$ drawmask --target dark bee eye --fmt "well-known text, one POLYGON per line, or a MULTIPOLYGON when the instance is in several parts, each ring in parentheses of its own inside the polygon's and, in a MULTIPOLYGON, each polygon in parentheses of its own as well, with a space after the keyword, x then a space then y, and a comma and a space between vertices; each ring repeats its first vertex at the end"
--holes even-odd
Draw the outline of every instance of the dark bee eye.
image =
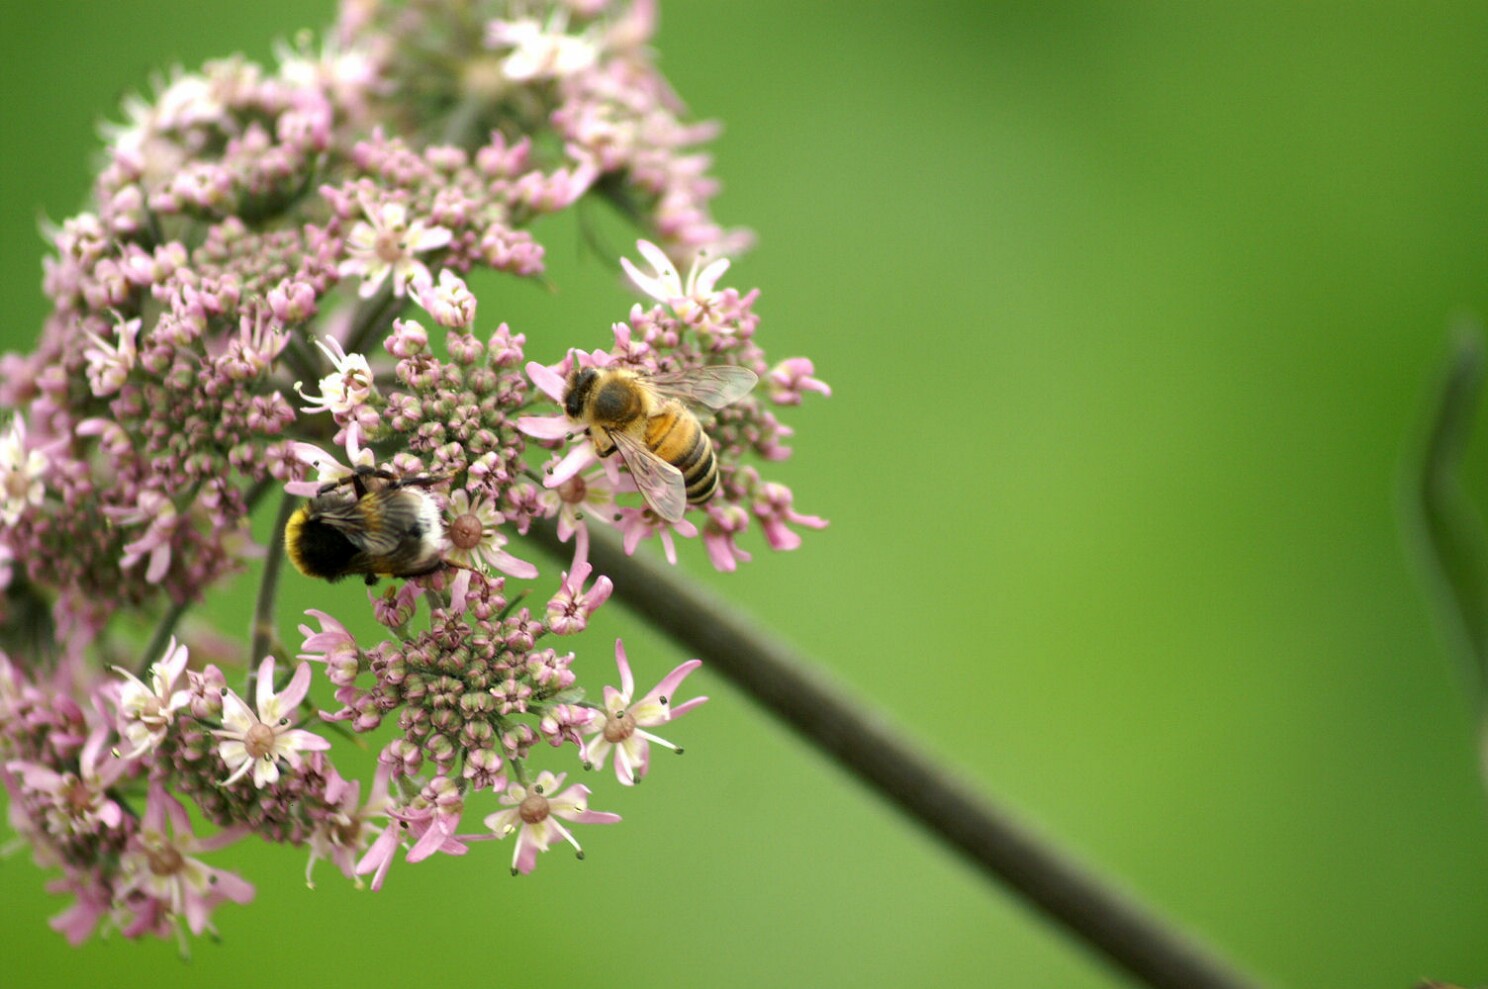
POLYGON ((587 368, 578 373, 565 396, 565 412, 571 418, 577 419, 581 417, 584 404, 593 386, 597 373, 593 368, 587 368))

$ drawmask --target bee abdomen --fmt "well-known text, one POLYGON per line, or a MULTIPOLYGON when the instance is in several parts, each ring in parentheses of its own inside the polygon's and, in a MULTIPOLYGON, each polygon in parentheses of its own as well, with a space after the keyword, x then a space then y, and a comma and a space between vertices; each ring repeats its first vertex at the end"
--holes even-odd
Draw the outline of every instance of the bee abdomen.
POLYGON ((696 505, 704 503, 711 498, 718 488, 719 482, 716 457, 713 452, 711 442, 704 434, 700 433, 704 455, 691 471, 684 471, 688 503, 696 505))
POLYGON ((324 579, 334 582, 346 576, 358 550, 343 534, 315 517, 302 505, 291 518, 286 528, 287 532, 286 548, 292 564, 307 577, 324 579))
POLYGON ((670 411, 652 419, 649 425, 647 439, 649 447, 660 457, 678 469, 683 474, 688 504, 700 504, 708 500, 718 488, 718 475, 716 458, 711 441, 695 418, 690 413, 670 411))

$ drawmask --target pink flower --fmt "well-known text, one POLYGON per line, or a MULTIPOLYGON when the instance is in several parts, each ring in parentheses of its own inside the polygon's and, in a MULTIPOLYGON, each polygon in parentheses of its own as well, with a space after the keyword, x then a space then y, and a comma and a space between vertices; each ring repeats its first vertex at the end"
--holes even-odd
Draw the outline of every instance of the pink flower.
POLYGON ((540 571, 532 563, 518 559, 504 550, 507 538, 499 529, 505 518, 488 502, 480 498, 472 499, 467 490, 462 488, 451 494, 447 529, 450 546, 446 559, 457 564, 487 572, 491 569, 522 579, 534 579, 540 571))
POLYGON ((339 265, 338 272, 341 276, 360 275, 363 281, 358 294, 363 298, 372 297, 388 277, 392 276, 394 294, 401 297, 416 278, 432 279, 426 266, 415 255, 447 246, 453 237, 449 230, 439 226, 426 226, 422 219, 409 220, 407 206, 395 201, 376 203, 364 190, 358 197, 367 220, 356 224, 347 238, 346 246, 349 257, 339 265))
POLYGON ((531 873, 540 852, 547 851, 554 838, 561 838, 575 847, 578 858, 583 859, 582 848, 572 834, 557 818, 577 823, 598 824, 617 823, 621 818, 617 814, 587 810, 587 802, 590 791, 582 784, 560 791, 566 775, 543 771, 531 787, 513 783, 498 799, 510 809, 488 815, 483 822, 499 839, 519 831, 512 862, 512 875, 531 873))
POLYGON ((51 928, 64 936, 72 946, 77 947, 86 941, 102 918, 107 914, 113 902, 113 891, 111 883, 103 877, 92 872, 69 871, 67 875, 46 885, 47 891, 56 894, 71 893, 77 897, 76 902, 48 921, 51 928))
POLYGON ((586 741, 585 756, 588 766, 602 769, 607 755, 614 749, 616 775, 622 784, 631 785, 645 776, 649 765, 649 743, 653 742, 681 753, 681 749, 672 743, 644 730, 667 722, 683 715, 706 701, 707 697, 695 698, 675 707, 671 706, 672 694, 686 677, 702 663, 697 659, 689 660, 671 671, 658 685, 637 701, 633 702, 634 682, 621 640, 616 640, 616 659, 621 681, 620 690, 606 685, 604 710, 597 712, 590 726, 596 733, 586 741))
POLYGON ((696 537, 697 528, 685 518, 672 523, 658 517, 649 509, 620 508, 617 526, 622 536, 622 545, 627 555, 631 555, 642 540, 654 535, 660 538, 667 561, 674 566, 677 561, 676 550, 672 536, 673 531, 687 538, 696 537))
POLYGON ((748 561, 752 558, 749 553, 736 545, 733 539, 747 529, 750 517, 745 509, 737 505, 710 505, 707 510, 708 520, 703 529, 703 540, 711 561, 717 570, 724 572, 732 572, 737 569, 738 560, 748 561))
POLYGON ((348 686, 354 681, 359 669, 360 651, 353 636, 334 618, 322 611, 309 608, 305 613, 320 622, 321 631, 315 633, 308 625, 302 624, 297 627, 304 638, 297 659, 313 662, 326 662, 328 679, 338 686, 348 686))
POLYGON ((136 338, 143 322, 137 318, 118 322, 115 329, 117 343, 112 344, 88 330, 83 330, 93 345, 85 350, 84 355, 87 362, 86 372, 94 396, 103 397, 119 392, 137 360, 136 338))
POLYGON ((472 324, 476 316, 477 301, 463 280, 453 271, 445 269, 440 271, 438 286, 425 282, 414 282, 412 295, 415 301, 430 314, 439 325, 450 328, 466 328, 472 324))
POLYGON ((549 601, 546 615, 548 627, 557 635, 573 634, 584 630, 589 616, 608 599, 613 590, 613 584, 607 576, 601 575, 589 591, 585 592, 582 586, 594 569, 586 560, 576 564, 571 575, 565 571, 558 593, 549 601))
POLYGON ((158 584, 169 570, 172 557, 172 542, 181 518, 172 500, 160 491, 146 490, 141 493, 135 508, 105 506, 104 511, 120 525, 148 524, 144 534, 124 545, 120 565, 125 571, 148 557, 145 577, 147 583, 158 584))
POLYGON ((771 400, 780 405, 800 405, 803 391, 814 391, 830 398, 831 390, 827 384, 813 377, 814 365, 810 359, 803 357, 788 358, 777 365, 768 373, 771 400))
POLYGON ((15 760, 5 763, 5 769, 19 776, 35 801, 44 806, 44 826, 50 835, 62 839, 118 828, 123 821, 123 811, 107 793, 128 766, 127 761, 111 756, 105 743, 110 729, 100 725, 89 736, 79 756, 79 772, 59 772, 37 763, 15 760))
POLYGON ((565 542, 575 533, 585 529, 587 521, 591 519, 609 524, 615 520, 615 496, 622 488, 602 470, 595 470, 586 475, 573 475, 552 489, 544 499, 549 511, 556 505, 557 511, 557 531, 560 541, 565 542))
POLYGON ((593 709, 574 704, 557 704, 552 707, 539 723, 539 731, 555 748, 567 742, 572 742, 579 747, 581 760, 586 758, 584 744, 580 733, 590 725, 595 715, 593 709))
MULTIPOLYGON (((385 817, 391 802, 389 795, 390 766, 379 763, 368 800, 364 805, 360 801, 361 782, 345 780, 334 767, 326 764, 325 804, 327 809, 325 815, 316 819, 308 839, 310 854, 306 869, 306 885, 314 889, 312 874, 316 862, 323 858, 328 859, 349 879, 356 878, 356 859, 367 846, 375 826, 370 822, 373 817, 385 817)), ((317 753, 312 759, 324 759, 317 753)))
POLYGON ((315 480, 290 481, 284 486, 287 494, 302 497, 315 497, 326 484, 333 484, 349 477, 359 468, 376 466, 373 450, 360 446, 360 428, 355 421, 346 426, 346 448, 350 467, 345 466, 334 456, 309 443, 295 441, 290 447, 295 460, 315 468, 317 473, 315 480))
POLYGON ((330 742, 306 730, 290 728, 290 714, 308 692, 311 675, 309 664, 301 663, 286 690, 276 694, 273 688, 274 659, 266 656, 259 668, 256 694, 257 711, 252 710, 230 690, 223 690, 223 729, 214 730, 213 734, 224 740, 219 743, 219 754, 232 772, 222 785, 230 786, 252 770, 254 785, 261 788, 277 781, 280 774, 278 761, 281 757, 295 767, 300 766, 300 751, 322 751, 330 748, 330 742))
MULTIPOLYGON (((456 783, 446 777, 438 776, 416 797, 403 807, 386 798, 386 783, 382 786, 383 804, 375 813, 385 813, 391 820, 355 867, 356 875, 374 874, 370 887, 375 891, 380 889, 400 845, 405 837, 412 837, 415 843, 406 856, 408 862, 417 862, 437 852, 458 856, 468 853, 468 847, 455 832, 463 811, 463 802, 456 783)), ((385 772, 380 762, 379 777, 385 772)), ((374 787, 374 799, 380 792, 374 787)), ((374 813, 370 808, 364 814, 374 813)))
POLYGON ((801 544, 801 536, 787 528, 787 523, 818 529, 826 528, 828 521, 819 517, 797 513, 792 506, 792 491, 784 485, 771 482, 762 484, 754 505, 754 514, 759 518, 767 540, 772 548, 778 550, 793 550, 801 544))
POLYGON ((126 880, 115 894, 115 903, 128 903, 132 894, 142 894, 147 901, 133 906, 141 920, 150 920, 158 909, 168 917, 184 919, 193 935, 210 928, 209 913, 224 900, 246 905, 254 896, 254 888, 238 876, 210 867, 193 856, 198 853, 212 851, 234 842, 248 832, 246 827, 231 828, 205 840, 194 835, 186 809, 158 785, 151 785, 140 830, 121 857, 120 866, 126 880))

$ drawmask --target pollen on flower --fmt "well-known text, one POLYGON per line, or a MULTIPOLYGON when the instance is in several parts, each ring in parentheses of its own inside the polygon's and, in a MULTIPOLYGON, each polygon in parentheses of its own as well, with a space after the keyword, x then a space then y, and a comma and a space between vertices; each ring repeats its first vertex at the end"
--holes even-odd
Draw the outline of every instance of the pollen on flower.
POLYGON ((550 803, 541 793, 534 790, 525 797, 520 804, 518 812, 523 824, 534 825, 546 820, 550 813, 550 803))

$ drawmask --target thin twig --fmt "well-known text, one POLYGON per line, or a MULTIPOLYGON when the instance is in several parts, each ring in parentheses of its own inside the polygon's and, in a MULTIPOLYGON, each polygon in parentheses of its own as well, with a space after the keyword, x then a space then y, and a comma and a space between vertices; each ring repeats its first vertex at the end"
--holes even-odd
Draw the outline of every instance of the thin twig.
POLYGON ((1453 330, 1449 353, 1432 397, 1427 427, 1408 461, 1404 477, 1406 514, 1404 532, 1426 578, 1427 590, 1455 655, 1464 691, 1479 718, 1484 743, 1481 770, 1488 785, 1488 533, 1460 479, 1459 470, 1480 405, 1487 361, 1481 326, 1465 320, 1453 330))
MULTIPOLYGON (((1255 985, 1177 931, 1155 918, 1051 848, 944 769, 933 758, 912 748, 886 717, 831 683, 799 653, 760 630, 736 609, 648 558, 626 556, 608 532, 595 532, 591 543, 590 562, 615 583, 615 597, 727 678, 876 793, 952 847, 987 876, 1006 884, 1094 952, 1154 989, 1244 989, 1255 985)), ((533 529, 533 537, 548 552, 567 561, 571 553, 549 526, 533 529)))
POLYGON ((386 282, 369 298, 358 303, 352 319, 352 326, 344 345, 345 352, 349 354, 359 352, 367 340, 373 333, 390 325, 397 312, 401 311, 403 300, 394 294, 391 279, 386 282))
POLYGON ((249 656, 250 668, 256 669, 256 665, 272 648, 277 638, 275 611, 279 579, 284 557, 284 532, 286 524, 297 505, 297 500, 285 494, 281 499, 268 549, 254 613, 252 629, 252 648, 249 656))
POLYGON ((180 620, 194 602, 189 600, 172 602, 171 607, 162 618, 135 667, 136 676, 142 679, 147 675, 152 665, 161 658, 174 631, 180 620))

